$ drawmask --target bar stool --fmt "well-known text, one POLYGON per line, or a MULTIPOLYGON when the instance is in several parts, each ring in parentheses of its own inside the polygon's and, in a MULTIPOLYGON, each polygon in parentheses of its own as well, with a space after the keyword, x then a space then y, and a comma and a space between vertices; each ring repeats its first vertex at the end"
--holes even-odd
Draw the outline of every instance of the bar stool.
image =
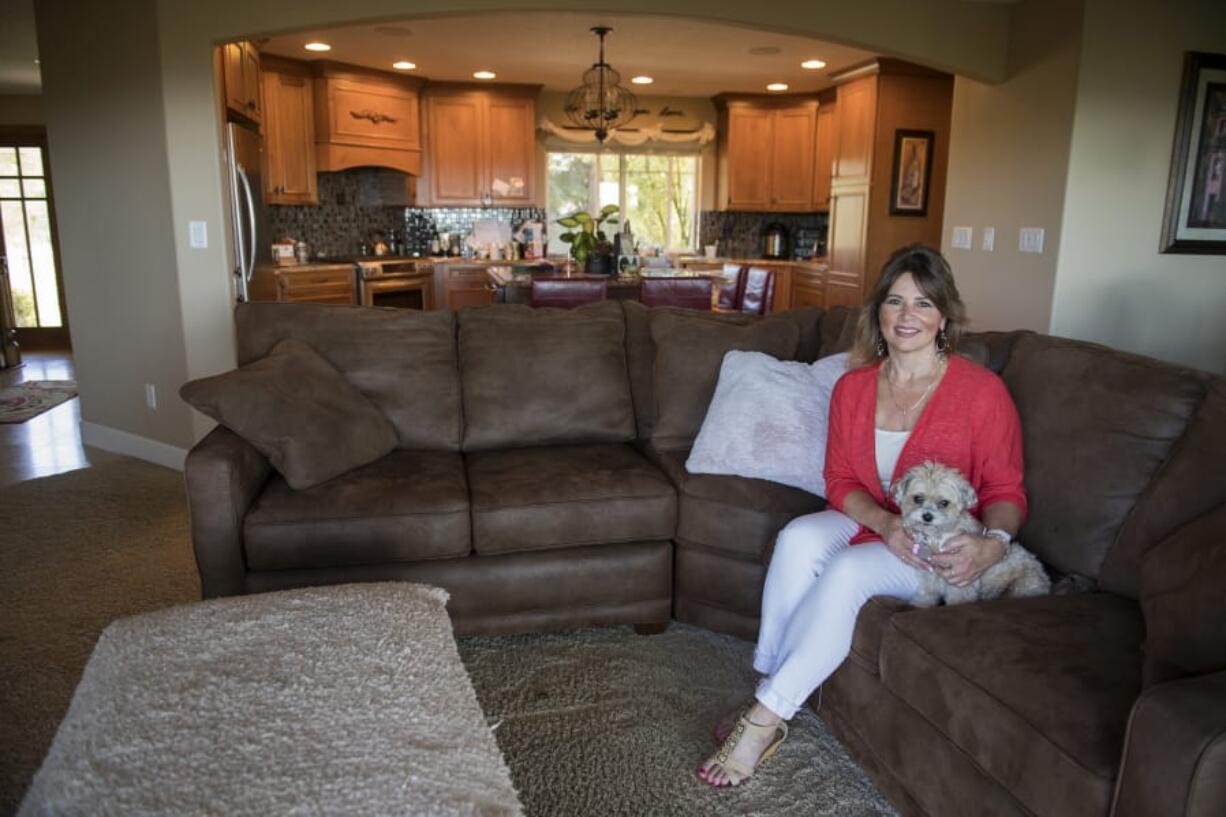
POLYGON ((732 311, 738 309, 741 293, 745 285, 746 266, 737 264, 725 263, 722 272, 725 282, 720 286, 717 305, 717 309, 723 311, 732 311))
POLYGON ((776 282, 776 272, 758 267, 750 267, 747 271, 738 306, 739 311, 750 314, 759 315, 768 314, 772 308, 776 282))
POLYGON ((607 278, 570 278, 568 279, 536 279, 532 280, 531 307, 549 307, 569 309, 588 303, 607 300, 607 278))
POLYGON ((669 306, 706 311, 710 311, 712 307, 712 282, 706 277, 642 277, 640 295, 641 302, 647 307, 662 306, 669 306))

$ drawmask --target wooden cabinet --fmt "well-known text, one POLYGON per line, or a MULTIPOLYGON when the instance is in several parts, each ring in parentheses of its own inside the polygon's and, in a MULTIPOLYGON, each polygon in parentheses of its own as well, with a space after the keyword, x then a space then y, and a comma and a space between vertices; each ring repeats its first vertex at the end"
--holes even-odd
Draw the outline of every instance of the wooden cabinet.
POLYGON ((262 74, 265 144, 263 181, 265 203, 288 205, 318 204, 312 82, 306 65, 266 58, 262 74))
POLYGON ((249 287, 249 298, 253 301, 302 302, 344 304, 357 304, 357 290, 356 273, 353 265, 312 265, 279 267, 269 264, 257 265, 249 287))
POLYGON ((223 44, 223 73, 225 90, 226 106, 230 112, 257 123, 262 122, 261 97, 261 64, 259 52, 253 44, 247 41, 223 44))
POLYGON ((540 89, 536 86, 505 86, 475 89, 470 86, 431 85, 426 92, 426 124, 427 152, 424 201, 432 205, 533 207, 537 202, 536 188, 535 98, 540 89))
POLYGON ((419 92, 424 80, 414 77, 402 77, 328 61, 314 62, 314 112, 317 168, 321 171, 335 171, 364 166, 390 167, 415 176, 421 174, 421 137, 419 92))
POLYGON ((720 110, 721 207, 730 210, 796 212, 812 210, 818 104, 815 99, 738 97, 722 95, 714 100, 720 110))
POLYGON ((818 108, 814 170, 813 197, 813 206, 815 210, 828 211, 830 206, 831 183, 837 133, 837 105, 832 94, 830 99, 821 101, 818 108))
POLYGON ((442 308, 457 310, 465 306, 489 304, 494 303, 496 290, 492 283, 486 267, 481 265, 458 263, 436 263, 434 267, 435 303, 442 308))
POLYGON ((790 290, 790 308, 810 307, 826 308, 824 273, 821 267, 798 265, 793 269, 790 290))

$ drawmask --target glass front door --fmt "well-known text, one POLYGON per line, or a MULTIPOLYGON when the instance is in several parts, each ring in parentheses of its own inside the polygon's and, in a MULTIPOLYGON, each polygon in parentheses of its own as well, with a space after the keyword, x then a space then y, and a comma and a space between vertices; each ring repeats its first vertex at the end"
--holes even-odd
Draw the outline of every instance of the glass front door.
POLYGON ((9 295, 16 326, 16 338, 24 349, 68 348, 69 343, 57 248, 50 184, 47 168, 45 140, 40 137, 17 138, 0 136, 0 249, 7 261, 9 295))

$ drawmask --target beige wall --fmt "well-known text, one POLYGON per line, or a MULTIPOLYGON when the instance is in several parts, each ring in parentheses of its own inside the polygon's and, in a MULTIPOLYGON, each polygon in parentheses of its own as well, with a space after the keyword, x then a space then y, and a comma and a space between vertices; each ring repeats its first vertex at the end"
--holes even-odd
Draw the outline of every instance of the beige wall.
POLYGON ((1082 25, 1082 0, 1025 0, 1014 7, 1009 58, 1010 79, 995 86, 960 76, 955 80, 949 171, 942 248, 950 261, 974 328, 984 330, 1030 329, 1046 333, 1050 321, 1074 111, 1082 25), (1046 230, 1044 254, 1018 252, 1018 229, 1039 226, 1046 230), (971 226, 975 232, 973 250, 953 249, 950 240, 953 226, 971 226), (991 253, 982 249, 983 228, 995 227, 995 249, 991 253))
POLYGON ((41 95, 30 95, 0 94, 0 126, 41 125, 45 122, 41 95))
MULTIPOLYGON (((179 404, 174 394, 181 382, 234 366, 228 251, 225 244, 220 128, 214 109, 211 48, 224 39, 346 22, 404 18, 408 9, 401 0, 265 0, 225 0, 189 4, 171 0, 116 0, 103 4, 72 0, 36 0, 48 128, 59 203, 59 227, 85 420, 174 446, 186 446, 212 424, 179 404), (206 250, 188 249, 188 221, 205 220, 211 242, 206 250), (143 383, 157 385, 163 407, 153 416, 143 408, 143 383)), ((1003 77, 1009 8, 998 4, 935 0, 919 5, 907 0, 816 0, 803 4, 782 0, 746 4, 738 0, 620 0, 618 12, 689 15, 819 37, 990 80, 1003 77)), ((412 14, 523 8, 573 10, 615 7, 601 0, 417 0, 412 14)))
POLYGON ((177 398, 177 388, 186 378, 184 339, 179 312, 179 281, 172 241, 173 225, 168 202, 169 179, 157 40, 156 0, 127 0, 103 5, 54 1, 36 6, 45 108, 65 289, 83 421, 174 446, 188 446, 192 440, 189 409, 177 398), (145 406, 145 383, 156 385, 160 404, 156 413, 145 406))
POLYGON ((1226 374, 1226 255, 1166 255, 1158 253, 1184 50, 1226 52, 1226 4, 1218 0, 1181 0, 1158 4, 1141 0, 1087 0, 1078 94, 1051 328, 1054 333, 1090 340, 1226 374))

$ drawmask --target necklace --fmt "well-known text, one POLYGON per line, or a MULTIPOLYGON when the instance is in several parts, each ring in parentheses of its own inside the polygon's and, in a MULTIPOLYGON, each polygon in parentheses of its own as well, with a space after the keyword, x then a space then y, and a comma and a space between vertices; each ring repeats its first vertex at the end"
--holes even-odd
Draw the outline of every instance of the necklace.
MULTIPOLYGON (((909 414, 921 405, 929 396, 935 387, 943 370, 944 361, 943 359, 938 362, 938 366, 936 371, 933 375, 930 383, 918 400, 907 409, 898 401, 894 391, 893 384, 888 372, 886 376, 887 382, 887 387, 891 401, 902 414, 905 421, 909 414)), ((894 368, 891 364, 891 372, 894 368)))

